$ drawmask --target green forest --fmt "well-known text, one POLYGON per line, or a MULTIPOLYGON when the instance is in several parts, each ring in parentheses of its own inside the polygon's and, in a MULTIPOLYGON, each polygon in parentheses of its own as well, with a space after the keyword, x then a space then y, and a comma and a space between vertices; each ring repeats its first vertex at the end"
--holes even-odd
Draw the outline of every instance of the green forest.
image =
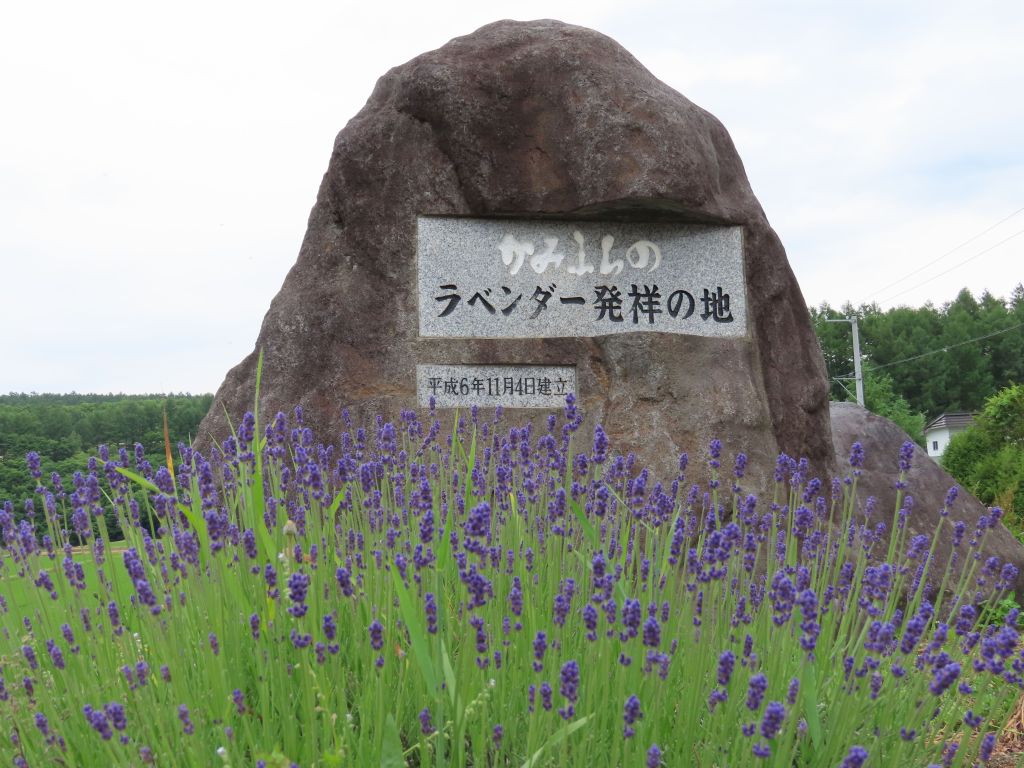
POLYGON ((976 299, 966 288, 952 301, 939 307, 929 304, 919 308, 899 307, 883 311, 876 304, 846 305, 837 310, 824 303, 810 310, 832 384, 831 395, 834 400, 854 399, 843 386, 853 391, 853 381, 836 381, 853 375, 852 333, 849 324, 825 322, 829 319, 856 316, 859 320, 861 350, 868 408, 877 412, 882 400, 901 398, 909 412, 930 421, 944 412, 980 411, 989 397, 1011 384, 1024 382, 1024 285, 1018 284, 1007 301, 986 292, 976 299), (872 404, 871 389, 875 389, 876 402, 872 404))
POLYGON ((190 440, 212 403, 212 395, 146 395, 10 394, 0 396, 0 504, 10 499, 21 516, 24 500, 32 496, 36 485, 26 466, 26 456, 31 450, 40 454, 43 477, 47 482, 52 472, 58 472, 69 489, 74 473, 85 470, 89 457, 95 455, 98 445, 107 445, 114 455, 123 446, 134 459, 134 447, 137 442, 143 446, 145 458, 155 466, 164 461, 163 413, 166 407, 169 435, 173 446, 190 440))

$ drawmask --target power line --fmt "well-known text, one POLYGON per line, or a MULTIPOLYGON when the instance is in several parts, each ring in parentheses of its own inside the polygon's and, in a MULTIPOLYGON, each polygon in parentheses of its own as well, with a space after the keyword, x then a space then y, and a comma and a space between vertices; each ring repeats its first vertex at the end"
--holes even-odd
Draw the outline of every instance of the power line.
POLYGON ((929 262, 895 281, 881 287, 877 289, 866 297, 868 299, 883 292, 889 288, 899 284, 926 269, 946 257, 991 231, 1010 219, 1024 211, 1024 207, 1021 207, 1007 216, 946 252, 929 262))
POLYGON ((1019 236, 1024 233, 1024 229, 1022 229, 989 247, 954 265, 946 270, 931 277, 898 293, 894 294, 888 298, 880 301, 879 303, 884 304, 919 287, 923 286, 948 273, 991 251, 1012 239, 1019 236))
POLYGON ((913 361, 936 354, 947 352, 952 349, 996 336, 1024 327, 1024 321, 1016 325, 984 335, 953 344, 947 345, 942 348, 934 350, 910 357, 877 366, 872 366, 870 370, 874 371, 879 370, 900 364, 913 361))

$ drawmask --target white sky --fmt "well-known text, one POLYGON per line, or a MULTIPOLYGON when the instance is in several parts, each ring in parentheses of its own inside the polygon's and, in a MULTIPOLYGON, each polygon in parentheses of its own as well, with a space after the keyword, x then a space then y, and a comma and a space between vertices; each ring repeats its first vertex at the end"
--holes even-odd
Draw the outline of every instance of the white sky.
POLYGON ((119 3, 81 2, 7 3, 0 19, 0 392, 214 392, 228 370, 252 349, 264 314, 296 256, 335 135, 366 101, 377 78, 389 68, 497 19, 553 18, 595 28, 620 42, 660 78, 721 119, 736 142, 755 193, 783 242, 808 303, 943 304, 963 287, 1007 298, 1024 273, 1024 2, 708 2, 704 1, 468 2, 119 3), (1010 215, 1008 220, 950 254, 946 253, 1010 215))

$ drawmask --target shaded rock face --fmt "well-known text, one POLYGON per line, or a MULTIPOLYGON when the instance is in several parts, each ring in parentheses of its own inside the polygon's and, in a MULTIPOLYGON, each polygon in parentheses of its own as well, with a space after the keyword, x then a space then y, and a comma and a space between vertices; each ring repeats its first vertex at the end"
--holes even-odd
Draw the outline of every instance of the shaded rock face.
MULTIPOLYGON (((416 363, 575 365, 586 430, 601 422, 619 451, 636 450, 643 460, 668 476, 680 451, 698 451, 713 436, 750 455, 752 468, 768 474, 778 451, 806 457, 823 470, 831 465, 826 373, 806 307, 780 241, 754 197, 730 137, 717 119, 662 83, 613 40, 590 30, 553 21, 496 22, 389 71, 380 79, 367 104, 338 135, 297 260, 266 315, 255 348, 265 351, 261 412, 267 416, 300 404, 328 441, 336 435, 343 406, 357 418, 379 413, 395 420, 401 409, 416 408, 416 363), (648 333, 547 339, 437 339, 418 336, 416 224, 419 215, 720 224, 743 226, 748 336, 728 339, 648 333)), ((253 406, 256 350, 229 372, 201 429, 200 439, 222 438, 227 432, 224 409, 235 419, 253 406)), ((542 418, 540 411, 518 411, 512 419, 542 418)))
MULTIPOLYGON (((862 476, 858 479, 858 496, 863 507, 870 495, 878 501, 870 518, 872 524, 885 523, 888 532, 892 525, 896 499, 895 483, 898 477, 898 459, 900 447, 911 438, 893 422, 873 414, 853 403, 831 403, 832 438, 838 464, 846 473, 852 444, 859 441, 864 449, 865 459, 862 476)), ((908 538, 922 534, 932 536, 939 525, 948 490, 957 482, 928 456, 924 449, 915 445, 905 493, 913 498, 912 508, 907 517, 908 538)), ((961 489, 941 526, 935 556, 940 567, 944 567, 952 552, 953 522, 961 520, 967 524, 967 531, 962 549, 966 549, 980 518, 989 514, 988 509, 969 493, 961 489)), ((1024 548, 1002 523, 988 530, 982 550, 983 560, 993 556, 998 557, 1001 564, 1011 563, 1024 575, 1024 548)), ((1024 585, 1024 578, 1019 574, 1013 588, 1018 592, 1024 585)), ((989 578, 988 587, 996 580, 989 578)))

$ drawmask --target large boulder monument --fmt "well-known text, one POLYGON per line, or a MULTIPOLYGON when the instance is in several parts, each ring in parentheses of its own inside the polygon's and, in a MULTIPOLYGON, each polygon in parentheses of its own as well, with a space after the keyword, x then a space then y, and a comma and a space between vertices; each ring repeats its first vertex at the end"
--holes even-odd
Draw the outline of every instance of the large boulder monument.
MULTIPOLYGON (((391 70, 381 78, 366 105, 339 134, 296 262, 267 312, 253 351, 228 373, 200 430, 199 442, 222 439, 253 402, 260 350, 265 355, 259 408, 265 416, 300 405, 325 442, 342 432, 342 409, 364 424, 378 414, 395 421, 403 410, 434 408, 443 420, 474 407, 507 409, 514 423, 543 420, 575 393, 586 419, 583 435, 600 423, 619 452, 633 451, 663 479, 674 475, 680 452, 703 451, 713 437, 750 457, 747 488, 766 489, 777 453, 808 458, 817 474, 840 476, 852 442, 862 440, 869 458, 860 481, 864 520, 872 526, 893 521, 897 454, 908 437, 898 427, 855 406, 828 406, 826 370, 803 298, 781 243, 752 192, 736 149, 719 120, 661 82, 616 42, 592 30, 548 20, 494 23, 391 70)), ((910 482, 915 501, 911 533, 939 532, 938 557, 951 553, 951 525, 940 524, 951 479, 918 450, 910 482)), ((1024 550, 1000 523, 988 531, 984 551, 1024 571, 1024 550)), ((982 504, 963 492, 952 515, 973 527, 988 517, 982 504)))
POLYGON ((748 452, 751 467, 769 473, 778 452, 807 457, 824 472, 833 465, 826 372, 805 304, 781 243, 752 192, 733 142, 719 120, 660 81, 614 40, 588 29, 549 21, 497 22, 393 69, 380 78, 366 105, 338 135, 296 262, 267 312, 253 352, 227 374, 200 435, 219 439, 253 402, 258 351, 265 355, 259 407, 266 416, 300 404, 326 441, 339 431, 343 407, 361 419, 379 413, 393 419, 404 409, 434 407, 442 414, 501 405, 516 420, 544 418, 574 391, 590 428, 600 422, 617 448, 666 473, 674 471, 678 455, 720 437, 731 450, 748 452))

